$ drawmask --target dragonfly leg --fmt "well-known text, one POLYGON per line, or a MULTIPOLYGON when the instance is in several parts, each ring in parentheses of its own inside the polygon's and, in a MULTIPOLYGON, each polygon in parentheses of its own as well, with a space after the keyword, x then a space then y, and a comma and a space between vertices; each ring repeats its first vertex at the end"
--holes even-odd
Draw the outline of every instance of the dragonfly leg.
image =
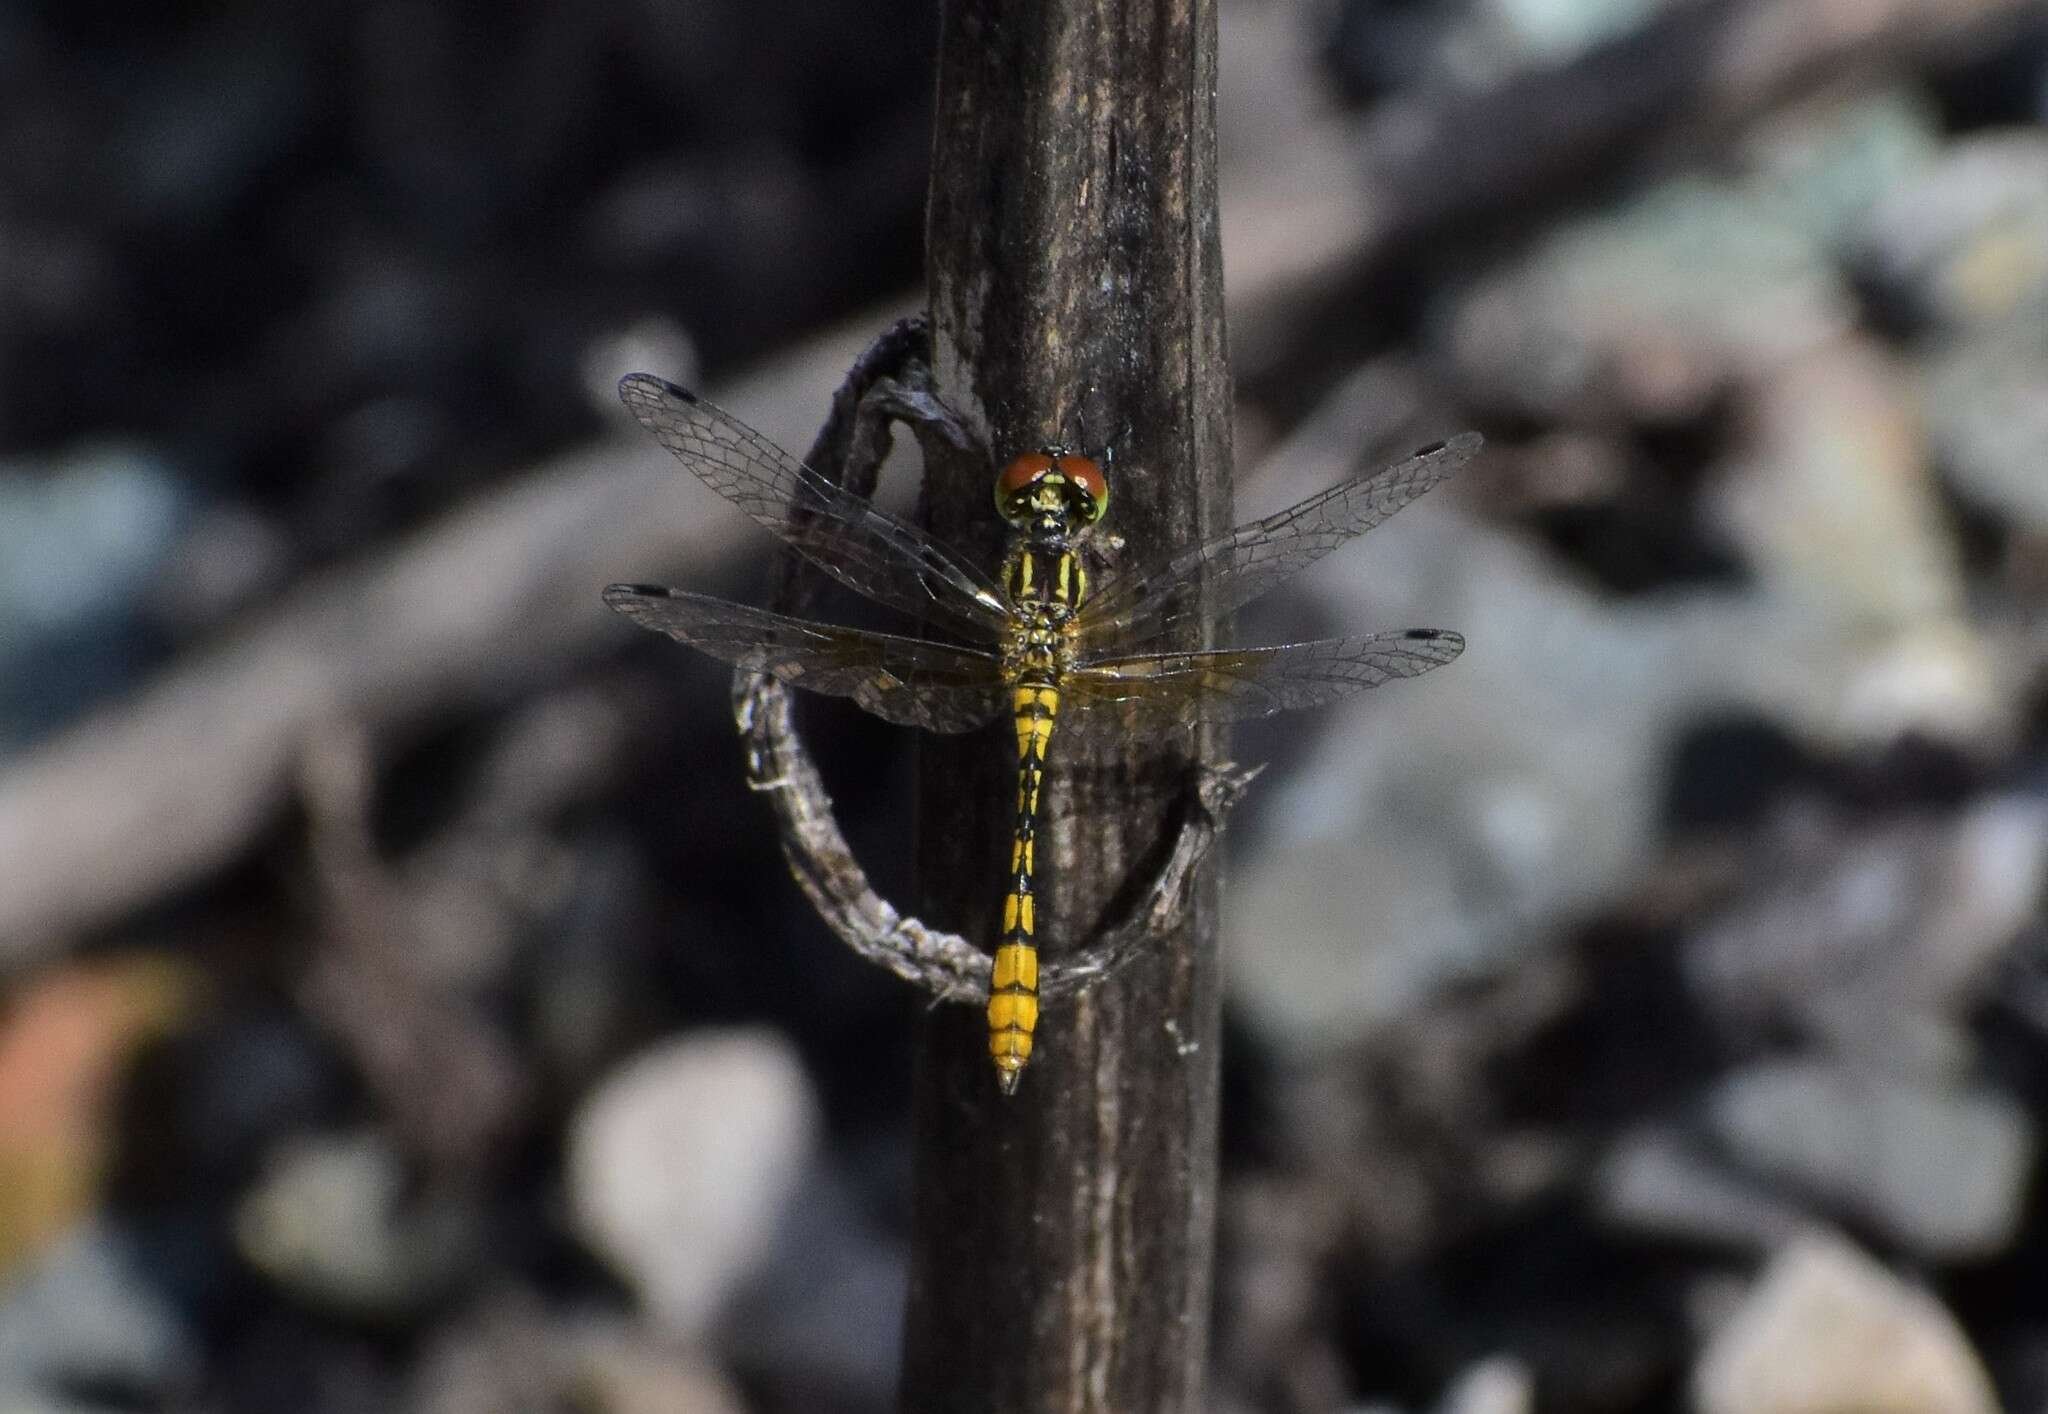
POLYGON ((1004 901, 1002 933, 994 955, 988 1011, 989 1043, 999 1085, 1004 1094, 1014 1094, 1031 1055, 1038 1012, 1038 969, 1034 905, 1035 841, 1045 754, 1060 700, 1057 687, 1024 683, 1015 689, 1013 705, 1018 748, 1018 788, 1011 866, 1011 884, 1004 901))

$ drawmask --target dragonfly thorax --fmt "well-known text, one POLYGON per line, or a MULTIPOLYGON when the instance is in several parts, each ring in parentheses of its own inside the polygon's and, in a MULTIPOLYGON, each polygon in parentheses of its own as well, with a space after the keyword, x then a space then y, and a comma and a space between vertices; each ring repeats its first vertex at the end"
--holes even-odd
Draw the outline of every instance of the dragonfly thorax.
POLYGON ((1013 620, 1005 636, 1002 655, 1005 677, 1012 682, 1058 683, 1074 656, 1074 616, 1087 591, 1087 577, 1079 553, 1062 542, 1047 542, 1032 538, 1014 547, 1005 563, 1003 581, 1013 609, 1013 620))
POLYGON ((1088 579, 1079 553, 1064 537, 1041 538, 1033 535, 1013 548, 1004 565, 1003 586, 1012 605, 1024 620, 1044 622, 1052 626, 1065 625, 1087 595, 1088 579))
POLYGON ((1019 625, 1011 630, 1001 651, 1002 675, 1008 683, 1058 686, 1073 664, 1074 648, 1071 635, 1064 624, 1038 622, 1019 625))

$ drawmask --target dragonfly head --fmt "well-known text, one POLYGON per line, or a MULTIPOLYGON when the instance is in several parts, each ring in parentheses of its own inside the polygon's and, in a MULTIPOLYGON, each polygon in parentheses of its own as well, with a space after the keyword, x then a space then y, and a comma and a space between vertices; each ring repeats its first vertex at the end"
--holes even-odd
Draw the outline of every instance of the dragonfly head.
POLYGON ((1020 528, 1030 527, 1045 533, 1075 533, 1098 522, 1106 510, 1110 492, 1100 465, 1093 459, 1055 447, 1017 456, 999 475, 994 486, 997 509, 1007 522, 1020 528))

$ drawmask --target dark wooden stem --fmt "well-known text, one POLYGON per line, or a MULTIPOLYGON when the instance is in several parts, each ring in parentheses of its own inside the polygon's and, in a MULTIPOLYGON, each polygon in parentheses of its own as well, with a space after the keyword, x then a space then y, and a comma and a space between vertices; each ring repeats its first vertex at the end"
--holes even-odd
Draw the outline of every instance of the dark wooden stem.
MULTIPOLYGON (((939 388, 1000 456, 1056 441, 1114 455, 1108 530, 1121 537, 1096 574, 1222 530, 1229 516, 1229 407, 1215 185, 1213 0, 946 0, 929 232, 932 331, 939 388)), ((925 1019, 918 1076, 914 1250, 902 1396, 906 1411, 1176 1412, 1200 1407, 1212 1254, 1218 1015, 1213 888, 1204 883, 1168 944, 1077 999, 1047 1001, 1036 1056, 1014 1099, 998 1094, 979 1016, 947 1007, 925 1019)), ((1040 865, 1039 940, 1050 958, 1091 935, 1154 870, 1200 742, 1192 735, 1131 741, 1064 727, 1054 738, 1040 865)), ((993 936, 1006 859, 1014 749, 993 735, 921 743, 919 855, 923 915, 985 943, 993 936)), ((929 518, 944 538, 997 554, 989 465, 942 454, 929 465, 929 518)))

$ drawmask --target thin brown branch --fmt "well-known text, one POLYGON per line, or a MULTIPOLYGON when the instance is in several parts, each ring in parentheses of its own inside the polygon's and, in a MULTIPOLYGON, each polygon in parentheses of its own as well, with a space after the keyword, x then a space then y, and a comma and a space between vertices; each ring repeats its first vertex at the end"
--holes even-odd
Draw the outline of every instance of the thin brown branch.
MULTIPOLYGON (((1231 384, 1225 351, 1215 175, 1216 20, 1212 0, 1158 6, 1133 0, 949 0, 944 4, 928 246, 937 386, 1001 456, 1057 441, 1115 454, 1114 530, 1130 555, 1201 542, 1228 520, 1231 384)), ((948 1007, 925 1017, 919 1056, 912 1267, 901 1403, 906 1411, 1150 1414, 1201 1408, 1211 1263, 1219 1009, 1213 871, 1197 870, 1179 927, 1105 981, 1043 1009, 1031 1066, 1011 1099, 994 1084, 984 1018, 948 1007)), ((1209 744, 1191 731, 1140 739, 1059 729, 1047 757, 1035 930, 1047 964, 1070 957, 1170 850, 1176 809, 1209 744)), ((1016 787, 1014 754, 955 739, 920 740, 919 911, 985 943, 995 935, 1016 787)), ((997 538, 984 459, 928 455, 929 522, 942 537, 992 555, 997 538)))

